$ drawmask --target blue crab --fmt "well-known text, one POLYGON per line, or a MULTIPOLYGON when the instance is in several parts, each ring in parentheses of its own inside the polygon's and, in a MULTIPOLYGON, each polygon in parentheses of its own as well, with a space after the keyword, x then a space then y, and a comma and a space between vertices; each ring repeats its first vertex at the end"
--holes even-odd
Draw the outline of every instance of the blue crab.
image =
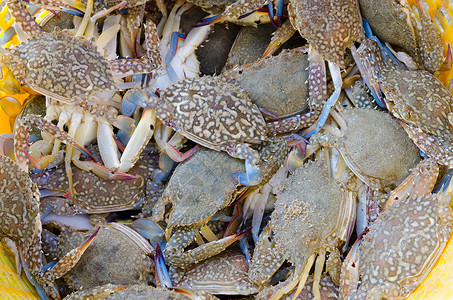
POLYGON ((428 158, 414 170, 410 177, 410 180, 398 188, 398 194, 394 200, 370 227, 368 233, 354 245, 343 265, 340 289, 340 299, 402 299, 407 297, 425 278, 443 251, 451 235, 453 220, 453 211, 450 205, 451 196, 448 191, 441 191, 431 194, 431 190, 434 186, 439 169, 434 160, 428 158), (359 279, 361 284, 357 287, 359 279))
POLYGON ((389 110, 397 119, 417 146, 428 156, 433 158, 440 164, 453 167, 453 154, 452 109, 453 97, 446 87, 432 74, 425 70, 408 70, 396 65, 389 60, 385 61, 376 42, 366 39, 358 49, 352 53, 364 62, 362 73, 367 75, 376 89, 380 88, 385 96, 385 102, 389 110), (379 76, 371 69, 371 65, 378 69, 379 76))
POLYGON ((32 182, 27 173, 22 170, 14 161, 7 157, 0 155, 0 221, 0 229, 2 234, 5 238, 6 244, 16 255, 16 261, 17 271, 20 272, 19 263, 19 258, 30 281, 37 285, 38 290, 44 298, 47 295, 53 299, 59 298, 59 291, 53 283, 54 280, 62 276, 70 270, 79 260, 84 252, 90 244, 97 232, 93 235, 81 246, 73 250, 64 256, 59 262, 48 268, 43 266, 41 246, 41 233, 42 229, 39 211, 39 191, 36 185, 32 182), (42 289, 39 285, 43 285, 42 289))
POLYGON ((279 299, 286 294, 290 293, 297 287, 294 298, 299 294, 304 286, 310 270, 316 258, 313 286, 313 293, 315 297, 320 297, 319 284, 325 260, 326 253, 330 253, 327 265, 332 278, 338 279, 338 269, 340 260, 338 247, 345 241, 350 224, 354 221, 355 203, 352 193, 339 186, 330 175, 323 160, 312 161, 297 169, 286 181, 284 190, 277 195, 277 199, 268 228, 262 232, 257 243, 249 274, 252 281, 262 285, 268 280, 286 259, 296 267, 292 276, 288 278, 278 291, 274 291, 271 299, 279 299), (319 190, 320 185, 324 189, 319 190))

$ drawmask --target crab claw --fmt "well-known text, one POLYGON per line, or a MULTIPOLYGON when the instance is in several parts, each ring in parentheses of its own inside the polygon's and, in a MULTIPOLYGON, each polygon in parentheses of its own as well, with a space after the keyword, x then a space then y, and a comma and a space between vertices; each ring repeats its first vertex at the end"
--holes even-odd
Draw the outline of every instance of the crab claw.
POLYGON ((248 158, 245 162, 246 172, 244 173, 235 173, 231 174, 232 178, 237 182, 242 185, 249 186, 253 186, 258 184, 262 181, 263 177, 262 173, 258 166, 251 163, 249 159, 248 158))
POLYGON ((174 146, 168 143, 167 143, 165 147, 165 149, 168 155, 173 161, 177 162, 181 162, 185 160, 191 156, 196 150, 198 147, 198 145, 189 150, 184 153, 179 152, 174 146))
POLYGON ((138 88, 134 88, 127 91, 123 97, 121 105, 121 110, 124 116, 131 116, 134 112, 137 106, 147 109, 152 109, 156 108, 159 99, 156 95, 152 94, 153 95, 148 95, 142 90, 138 88))
POLYGON ((156 274, 158 278, 161 285, 167 288, 173 287, 171 281, 165 261, 164 256, 160 248, 159 244, 156 244, 154 256, 154 261, 156 270, 156 274))
POLYGON ((59 261, 54 265, 42 272, 42 278, 44 278, 45 282, 51 282, 63 276, 79 261, 81 257, 93 240, 99 231, 100 227, 99 226, 89 239, 83 244, 77 248, 72 250, 67 254, 59 261))
POLYGON ((100 164, 95 162, 85 161, 80 161, 75 164, 80 168, 86 171, 91 171, 98 176, 103 179, 108 180, 134 180, 138 178, 139 177, 120 172, 114 172, 110 169, 100 164))
POLYGON ((206 25, 210 25, 221 22, 226 20, 223 14, 218 14, 213 16, 207 17, 201 20, 201 22, 200 22, 193 27, 201 27, 206 25))

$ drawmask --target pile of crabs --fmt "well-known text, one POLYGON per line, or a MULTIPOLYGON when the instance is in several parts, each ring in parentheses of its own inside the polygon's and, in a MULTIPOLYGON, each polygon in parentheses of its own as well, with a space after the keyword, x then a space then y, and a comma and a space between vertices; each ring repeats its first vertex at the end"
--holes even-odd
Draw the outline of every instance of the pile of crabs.
POLYGON ((257 0, 220 1, 180 0, 85 1, 31 0, 30 7, 36 5, 54 12, 37 23, 21 0, 3 0, 16 24, 3 37, 3 44, 15 33, 22 40, 18 46, 0 49, 0 64, 6 67, 2 84, 32 93, 15 122, 13 134, 0 135, 0 225, 2 241, 15 256, 17 272, 31 281, 42 299, 177 299, 255 298, 260 299, 401 299, 407 297, 426 277, 444 249, 452 231, 453 220, 451 171, 453 165, 453 96, 433 74, 451 67, 451 51, 442 45, 442 28, 428 15, 426 3, 419 1, 411 8, 404 1, 320 0, 261 1, 257 0))

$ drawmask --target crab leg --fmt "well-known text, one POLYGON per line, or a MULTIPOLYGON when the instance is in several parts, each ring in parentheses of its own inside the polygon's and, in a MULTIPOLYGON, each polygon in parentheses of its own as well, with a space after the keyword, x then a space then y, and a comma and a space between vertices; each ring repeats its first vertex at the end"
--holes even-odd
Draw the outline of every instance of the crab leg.
POLYGON ((194 249, 189 250, 183 253, 177 252, 171 252, 173 253, 166 252, 167 256, 167 260, 175 267, 184 268, 190 264, 194 264, 209 258, 224 251, 227 247, 233 243, 238 240, 247 233, 249 229, 243 231, 221 239, 211 242, 202 245, 194 249))
POLYGON ((89 239, 80 246, 66 254, 63 258, 50 268, 46 270, 41 272, 41 273, 38 277, 40 282, 44 283, 51 282, 63 276, 78 262, 85 251, 92 242, 100 228, 99 226, 97 229, 89 239))
POLYGON ((425 196, 430 193, 433 189, 437 179, 439 171, 439 168, 437 164, 434 160, 430 158, 426 158, 418 164, 408 177, 406 177, 402 183, 394 190, 391 192, 390 196, 385 205, 384 209, 391 205, 397 201, 401 201, 409 197, 420 197, 425 196))
POLYGON ((24 4, 17 0, 7 0, 6 2, 9 11, 11 15, 14 19, 16 23, 29 37, 33 37, 38 35, 42 33, 41 27, 36 23, 34 19, 31 15, 26 8, 24 4))
POLYGON ((28 163, 26 157, 31 155, 28 154, 29 128, 30 124, 34 125, 52 135, 56 138, 64 142, 73 146, 78 150, 82 152, 91 159, 95 161, 94 157, 84 148, 80 145, 67 133, 48 121, 47 121, 36 115, 30 114, 20 120, 19 124, 16 128, 16 133, 14 145, 15 151, 14 149, 16 160, 21 169, 28 172, 28 163))

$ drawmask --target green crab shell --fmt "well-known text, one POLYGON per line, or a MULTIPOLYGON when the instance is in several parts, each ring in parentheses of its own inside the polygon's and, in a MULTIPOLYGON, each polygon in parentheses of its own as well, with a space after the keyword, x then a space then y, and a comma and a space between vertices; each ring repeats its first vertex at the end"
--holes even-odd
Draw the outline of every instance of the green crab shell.
POLYGON ((337 184, 329 175, 326 167, 323 161, 310 162, 295 171, 293 175, 288 178, 285 184, 287 188, 277 195, 277 200, 275 204, 275 209, 271 216, 271 228, 274 234, 276 244, 281 250, 296 267, 303 267, 309 257, 318 250, 321 250, 326 240, 336 229, 343 199, 343 192, 337 184))
POLYGON ((164 193, 164 197, 169 197, 174 207, 171 217, 168 223, 168 227, 189 225, 201 222, 209 218, 218 211, 227 206, 235 199, 235 195, 240 192, 238 185, 231 177, 231 173, 238 172, 244 172, 245 168, 242 161, 231 157, 228 154, 207 149, 198 149, 194 155, 185 162, 180 164, 176 169, 173 174, 164 193))

